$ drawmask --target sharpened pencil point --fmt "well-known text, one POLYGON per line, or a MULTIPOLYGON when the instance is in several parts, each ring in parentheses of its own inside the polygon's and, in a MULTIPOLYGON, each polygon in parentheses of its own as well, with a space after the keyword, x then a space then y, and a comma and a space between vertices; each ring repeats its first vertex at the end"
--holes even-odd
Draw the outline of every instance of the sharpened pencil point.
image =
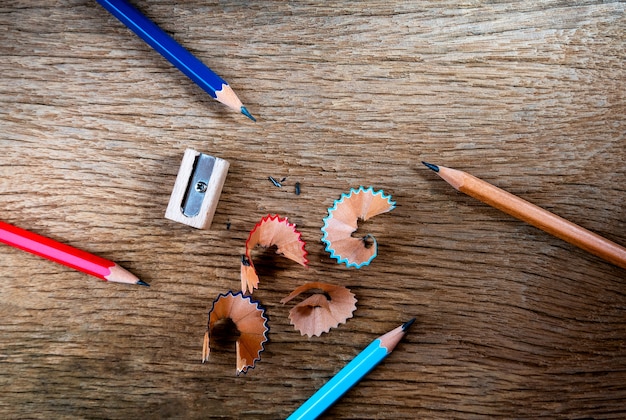
POLYGON ((422 161, 423 164, 430 169, 436 172, 439 172, 439 167, 436 165, 432 164, 422 161))
POLYGON ((402 330, 405 331, 409 329, 411 325, 415 322, 416 318, 414 318, 406 322, 402 325, 402 330))
POLYGON ((147 286, 145 287, 149 287, 151 286, 147 283, 141 280, 139 280, 135 283, 138 285, 147 286))
POLYGON ((241 109, 241 113, 253 121, 256 122, 256 118, 247 110, 245 106, 242 106, 241 109))

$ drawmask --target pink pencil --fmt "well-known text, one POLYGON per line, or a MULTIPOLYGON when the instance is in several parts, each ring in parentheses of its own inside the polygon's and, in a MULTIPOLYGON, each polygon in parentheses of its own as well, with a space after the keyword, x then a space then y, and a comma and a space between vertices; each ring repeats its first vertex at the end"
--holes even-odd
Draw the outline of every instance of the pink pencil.
POLYGON ((17 248, 94 276, 106 281, 147 286, 149 285, 115 263, 108 260, 51 239, 0 221, 0 241, 17 248))

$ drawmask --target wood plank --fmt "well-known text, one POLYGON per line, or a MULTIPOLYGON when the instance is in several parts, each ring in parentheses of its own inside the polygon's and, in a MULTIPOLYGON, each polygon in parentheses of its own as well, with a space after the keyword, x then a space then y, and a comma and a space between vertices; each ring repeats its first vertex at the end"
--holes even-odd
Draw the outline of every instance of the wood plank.
POLYGON ((0 5, 0 150, 0 219, 113 260, 152 285, 148 288, 108 284, 4 245, 0 250, 0 418, 285 418, 374 338, 415 316, 416 324, 390 357, 326 413, 325 418, 605 418, 626 416, 626 274, 622 270, 456 191, 419 163, 423 160, 464 170, 622 245, 626 244, 626 170, 625 103, 626 19, 622 2, 570 1, 522 2, 436 1, 297 2, 137 1, 135 5, 230 83, 258 122, 254 123, 212 99, 92 1, 37 2, 18 0, 0 5), (286 216, 301 230, 311 260, 308 269, 268 252, 254 256, 262 282, 254 294, 270 317, 270 340, 255 369, 236 377, 234 348, 212 352, 209 364, 200 361, 208 310, 217 294, 239 288, 239 263, 248 233, 265 214, 286 216), (397 208, 362 224, 358 230, 376 236, 380 252, 371 264, 356 271, 334 263, 320 242, 322 221, 335 198, 359 185, 382 189, 397 202, 397 208), (231 164, 210 229, 200 231, 163 218, 184 150, 190 148, 227 160, 231 164), (359 300, 353 319, 319 338, 302 337, 288 322, 289 305, 278 301, 307 281, 325 281, 349 287, 359 300), (278 189, 267 178, 286 179, 278 189))

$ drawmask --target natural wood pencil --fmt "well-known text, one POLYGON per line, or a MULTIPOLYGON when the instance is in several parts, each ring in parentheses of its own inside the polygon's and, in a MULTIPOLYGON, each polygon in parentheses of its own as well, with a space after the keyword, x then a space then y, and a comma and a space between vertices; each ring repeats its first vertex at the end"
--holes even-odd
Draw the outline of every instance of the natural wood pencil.
POLYGON ((459 191, 475 198, 512 216, 528 223, 599 257, 615 265, 626 269, 626 248, 619 245, 603 237, 546 210, 501 189, 474 176, 462 171, 423 162, 426 166, 434 171, 443 179, 459 191))

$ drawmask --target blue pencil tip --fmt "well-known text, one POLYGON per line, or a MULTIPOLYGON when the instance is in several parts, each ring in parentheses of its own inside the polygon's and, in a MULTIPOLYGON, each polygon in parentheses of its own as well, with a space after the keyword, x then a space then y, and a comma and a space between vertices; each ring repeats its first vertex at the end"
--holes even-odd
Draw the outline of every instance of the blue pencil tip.
POLYGON ((432 164, 422 161, 423 164, 430 169, 436 172, 439 172, 439 167, 436 165, 432 164))
POLYGON ((256 120, 254 116, 247 110, 245 106, 242 106, 241 109, 241 113, 253 121, 256 122, 256 120))

